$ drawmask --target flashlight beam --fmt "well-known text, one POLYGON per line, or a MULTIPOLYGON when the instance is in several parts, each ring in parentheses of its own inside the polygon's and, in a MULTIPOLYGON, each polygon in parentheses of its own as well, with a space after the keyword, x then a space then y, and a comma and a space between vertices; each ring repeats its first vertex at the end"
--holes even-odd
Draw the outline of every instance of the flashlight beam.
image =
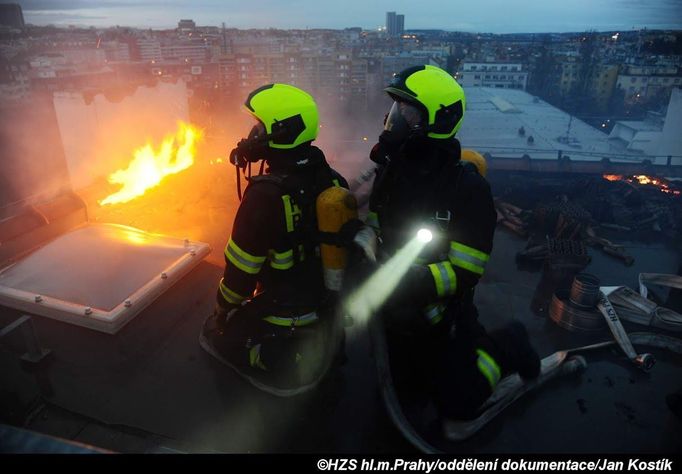
POLYGON ((414 261, 427 243, 418 237, 414 237, 390 259, 373 274, 352 294, 348 298, 345 303, 346 313, 361 322, 366 322, 372 314, 376 312, 391 295, 414 261))

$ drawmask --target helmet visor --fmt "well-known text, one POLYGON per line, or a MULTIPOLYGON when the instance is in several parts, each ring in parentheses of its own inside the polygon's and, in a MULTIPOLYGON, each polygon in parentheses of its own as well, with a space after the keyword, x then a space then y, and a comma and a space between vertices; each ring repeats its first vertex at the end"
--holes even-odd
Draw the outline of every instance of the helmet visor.
POLYGON ((261 121, 257 121, 252 128, 248 136, 248 139, 251 140, 263 139, 266 135, 266 130, 264 125, 261 121))
POLYGON ((415 106, 406 102, 400 101, 395 101, 389 112, 384 125, 384 130, 401 137, 407 138, 410 132, 422 128, 424 124, 424 119, 423 112, 415 106))

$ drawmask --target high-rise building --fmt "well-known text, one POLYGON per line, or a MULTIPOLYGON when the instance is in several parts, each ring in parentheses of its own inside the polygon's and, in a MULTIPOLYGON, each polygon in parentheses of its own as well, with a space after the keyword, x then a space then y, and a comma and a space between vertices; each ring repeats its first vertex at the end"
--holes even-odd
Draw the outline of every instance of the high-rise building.
POLYGON ((404 14, 396 14, 396 12, 386 12, 386 32, 388 36, 393 37, 401 36, 404 32, 404 14))
POLYGON ((389 36, 397 36, 397 17, 396 12, 386 12, 386 31, 389 36))
POLYGON ((181 19, 178 23, 178 29, 182 31, 191 31, 195 29, 196 25, 194 21, 190 19, 181 19))
POLYGON ((403 35, 405 30, 404 25, 404 18, 405 18, 404 14, 398 14, 396 17, 396 30, 397 28, 396 35, 398 36, 403 35))
POLYGON ((0 25, 13 27, 17 28, 21 28, 25 26, 24 19, 22 9, 20 5, 15 3, 10 3, 8 4, 0 4, 0 25))

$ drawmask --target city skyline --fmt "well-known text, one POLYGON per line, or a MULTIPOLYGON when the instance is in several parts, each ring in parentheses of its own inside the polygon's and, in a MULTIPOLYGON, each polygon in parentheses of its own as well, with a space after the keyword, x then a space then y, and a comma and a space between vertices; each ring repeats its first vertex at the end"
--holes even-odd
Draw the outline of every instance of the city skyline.
POLYGON ((405 14, 405 29, 436 29, 473 32, 509 33, 566 32, 591 30, 609 31, 645 28, 654 29, 682 29, 682 0, 578 0, 568 3, 546 2, 538 0, 526 0, 510 3, 503 0, 481 0, 472 5, 459 2, 432 1, 416 6, 412 3, 401 0, 373 2, 370 6, 357 0, 350 0, 341 4, 326 4, 309 0, 297 0, 290 2, 264 0, 259 3, 257 13, 252 5, 214 0, 199 0, 190 7, 184 2, 176 1, 144 0, 140 2, 96 0, 55 1, 39 0, 20 0, 27 23, 38 25, 68 25, 106 27, 115 25, 161 29, 174 28, 180 18, 192 18, 201 26, 220 26, 223 21, 228 27, 245 28, 269 28, 288 29, 361 27, 367 29, 375 29, 383 26, 386 12, 397 10, 405 14))

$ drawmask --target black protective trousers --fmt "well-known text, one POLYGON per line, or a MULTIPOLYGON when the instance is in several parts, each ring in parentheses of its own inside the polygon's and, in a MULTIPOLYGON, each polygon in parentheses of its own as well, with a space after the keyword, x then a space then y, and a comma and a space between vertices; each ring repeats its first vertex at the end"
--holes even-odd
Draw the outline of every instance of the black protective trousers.
POLYGON ((480 371, 477 364, 478 356, 476 350, 481 348, 494 358, 503 369, 506 364, 497 348, 494 338, 495 332, 488 334, 485 329, 477 320, 477 311, 473 303, 462 304, 454 303, 448 310, 446 318, 435 326, 419 330, 409 330, 399 329, 387 322, 386 326, 392 374, 396 388, 402 399, 408 403, 429 398, 433 401, 441 417, 459 420, 469 420, 477 417, 481 406, 492 394, 490 383, 480 371))

